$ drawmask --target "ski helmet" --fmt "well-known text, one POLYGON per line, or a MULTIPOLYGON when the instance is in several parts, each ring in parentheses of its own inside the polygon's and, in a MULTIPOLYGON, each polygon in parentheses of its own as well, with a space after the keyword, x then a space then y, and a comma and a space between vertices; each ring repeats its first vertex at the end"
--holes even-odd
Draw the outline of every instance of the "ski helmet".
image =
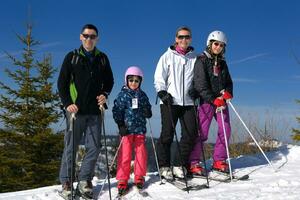
POLYGON ((216 31, 211 32, 208 37, 207 40, 207 46, 209 46, 211 40, 215 40, 221 42, 223 42, 226 46, 227 44, 227 38, 225 34, 226 33, 224 33, 221 31, 216 30, 216 31))
POLYGON ((141 78, 141 82, 143 78, 143 73, 141 69, 139 67, 135 66, 131 66, 126 70, 125 77, 125 83, 127 86, 127 78, 129 75, 138 76, 141 78))

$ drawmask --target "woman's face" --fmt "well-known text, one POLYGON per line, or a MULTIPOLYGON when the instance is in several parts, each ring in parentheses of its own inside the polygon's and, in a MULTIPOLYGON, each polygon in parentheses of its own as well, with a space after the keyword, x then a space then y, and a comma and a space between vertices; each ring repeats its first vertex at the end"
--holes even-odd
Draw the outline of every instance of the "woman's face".
POLYGON ((190 32, 186 30, 180 30, 177 35, 175 39, 176 42, 179 47, 185 50, 188 48, 192 40, 192 38, 190 32))
POLYGON ((224 43, 223 42, 215 41, 212 43, 211 49, 213 54, 217 55, 221 53, 224 47, 224 43))

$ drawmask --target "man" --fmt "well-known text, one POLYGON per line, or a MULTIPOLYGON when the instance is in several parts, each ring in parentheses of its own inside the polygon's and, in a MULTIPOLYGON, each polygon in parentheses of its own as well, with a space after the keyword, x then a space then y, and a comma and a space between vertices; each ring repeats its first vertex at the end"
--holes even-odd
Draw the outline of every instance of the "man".
MULTIPOLYGON (((99 37, 97 28, 91 24, 87 24, 81 29, 80 39, 82 43, 80 48, 68 53, 64 59, 60 72, 58 80, 58 89, 60 97, 67 114, 67 130, 69 129, 70 123, 69 123, 71 114, 76 112, 76 120, 75 118, 73 133, 66 131, 64 142, 65 145, 61 163, 60 176, 59 174, 63 189, 61 195, 67 199, 71 198, 71 164, 72 152, 76 152, 79 144, 83 137, 85 142, 86 154, 83 159, 78 178, 77 192, 88 198, 92 198, 93 194, 92 190, 93 186, 91 181, 94 175, 94 170, 97 159, 100 152, 101 144, 100 128, 101 124, 99 105, 106 107, 106 100, 113 87, 114 81, 112 72, 108 58, 104 53, 99 51, 96 47, 99 37), (74 137, 74 148, 72 145, 72 137, 74 137)), ((75 153, 72 157, 75 158, 75 153)))
POLYGON ((196 56, 191 46, 190 46, 192 38, 191 31, 188 27, 180 27, 177 31, 175 37, 175 44, 169 47, 167 51, 161 56, 156 68, 154 79, 155 88, 161 101, 160 107, 161 113, 161 122, 162 126, 161 133, 157 146, 158 154, 158 161, 159 163, 161 176, 166 179, 172 180, 174 175, 180 178, 184 177, 184 171, 182 171, 182 167, 173 167, 173 173, 170 167, 170 158, 171 154, 170 151, 174 136, 174 129, 179 118, 182 132, 180 143, 181 163, 183 167, 188 168, 188 158, 194 144, 194 142, 197 136, 196 119, 193 100, 191 98, 188 94, 188 92, 191 86, 193 78, 193 72, 196 56))

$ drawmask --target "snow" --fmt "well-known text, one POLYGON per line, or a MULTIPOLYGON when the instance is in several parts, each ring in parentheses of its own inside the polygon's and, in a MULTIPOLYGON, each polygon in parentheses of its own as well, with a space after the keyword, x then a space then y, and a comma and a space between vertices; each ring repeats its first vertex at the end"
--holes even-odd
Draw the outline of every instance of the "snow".
MULTIPOLYGON (((126 195, 126 199, 139 200, 137 199, 174 200, 180 200, 184 199, 195 200, 203 199, 210 200, 220 199, 225 200, 250 200, 254 199, 265 200, 278 200, 282 199, 286 200, 291 199, 295 200, 300 198, 300 169, 299 165, 300 161, 300 146, 288 145, 283 145, 275 152, 265 153, 272 163, 274 170, 261 154, 242 156, 231 160, 231 164, 236 175, 250 174, 250 179, 246 181, 239 181, 227 183, 223 183, 214 181, 210 181, 210 188, 196 191, 185 192, 180 190, 168 183, 161 185, 159 178, 155 173, 149 173, 146 178, 146 190, 150 196, 145 197, 141 196, 136 190, 132 190, 126 195)), ((39 200, 52 200, 60 199, 56 191, 60 189, 61 185, 46 187, 30 190, 0 194, 0 199, 21 200, 28 200, 32 199, 39 200)), ((95 194, 99 194, 100 189, 104 181, 94 179, 93 183, 95 187, 95 194)), ((112 199, 116 197, 117 192, 115 179, 111 179, 112 190, 112 199)), ((106 185, 103 192, 98 199, 109 199, 109 193, 106 185)), ((205 183, 206 179, 193 179, 192 183, 205 183)), ((207 164, 211 164, 210 160, 207 164)))

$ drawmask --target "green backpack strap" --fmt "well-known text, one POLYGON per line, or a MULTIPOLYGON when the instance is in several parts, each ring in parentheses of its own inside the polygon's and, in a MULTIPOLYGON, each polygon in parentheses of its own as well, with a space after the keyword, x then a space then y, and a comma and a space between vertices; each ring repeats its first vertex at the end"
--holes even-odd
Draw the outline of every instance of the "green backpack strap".
MULTIPOLYGON (((71 75, 70 88, 69 87, 71 98, 73 103, 75 103, 78 95, 75 85, 74 80, 74 74, 72 69, 71 75)), ((73 56, 71 62, 72 67, 73 69, 78 62, 79 58, 79 54, 77 49, 76 48, 73 52, 73 56)))

